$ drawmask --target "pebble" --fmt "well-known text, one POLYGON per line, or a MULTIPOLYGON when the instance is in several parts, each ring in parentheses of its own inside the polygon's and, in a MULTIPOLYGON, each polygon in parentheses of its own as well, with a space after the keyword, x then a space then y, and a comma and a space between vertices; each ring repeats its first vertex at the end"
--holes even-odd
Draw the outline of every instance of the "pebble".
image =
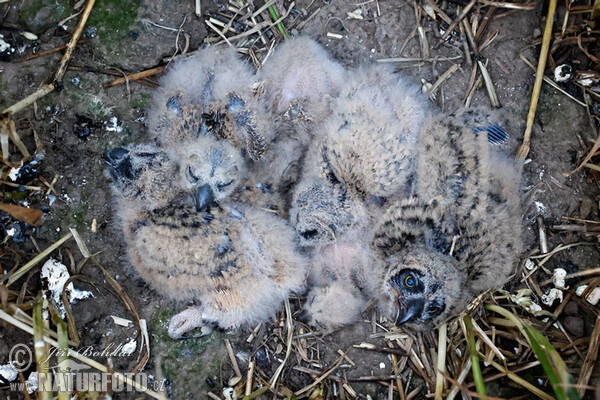
POLYGON ((563 323, 564 328, 570 333, 576 337, 580 337, 584 336, 584 322, 582 318, 577 316, 567 316, 563 323))

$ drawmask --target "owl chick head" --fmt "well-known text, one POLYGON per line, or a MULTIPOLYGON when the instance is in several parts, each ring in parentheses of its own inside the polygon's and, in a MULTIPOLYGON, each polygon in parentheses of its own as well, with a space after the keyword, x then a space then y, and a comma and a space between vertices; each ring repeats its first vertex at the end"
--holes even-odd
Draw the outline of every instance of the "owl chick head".
POLYGON ((390 267, 384 279, 383 290, 385 297, 383 309, 391 316, 396 325, 407 324, 413 328, 420 329, 433 327, 448 317, 456 314, 464 308, 471 299, 471 295, 466 285, 466 272, 457 267, 453 258, 437 252, 433 249, 425 246, 419 246, 389 258, 390 267))
POLYGON ((206 136, 202 136, 184 145, 177 153, 180 165, 180 181, 182 187, 193 192, 198 210, 205 210, 211 203, 221 201, 227 198, 240 186, 246 175, 246 166, 239 150, 229 143, 225 141, 206 136))
POLYGON ((177 166, 169 159, 168 155, 152 145, 146 144, 142 144, 121 148, 116 148, 108 151, 101 156, 107 165, 107 176, 113 180, 112 187, 114 193, 129 202, 133 202, 139 210, 149 210, 164 207, 177 197, 177 193, 169 185, 177 171, 177 166))

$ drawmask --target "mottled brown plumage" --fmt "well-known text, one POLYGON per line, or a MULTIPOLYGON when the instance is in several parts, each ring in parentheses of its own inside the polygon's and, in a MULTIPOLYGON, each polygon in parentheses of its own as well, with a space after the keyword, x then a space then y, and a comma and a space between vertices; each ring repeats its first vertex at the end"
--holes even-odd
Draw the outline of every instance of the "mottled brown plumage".
POLYGON ((192 56, 179 58, 167 71, 154 95, 153 105, 148 114, 148 125, 151 133, 167 151, 176 153, 185 143, 200 136, 209 136, 216 139, 229 141, 249 158, 255 160, 262 158, 267 150, 267 144, 273 139, 274 133, 269 119, 263 107, 255 97, 253 88, 254 76, 252 69, 238 57, 235 49, 215 46, 202 49, 192 56))
POLYGON ((389 205, 375 230, 373 244, 389 267, 382 289, 387 299, 381 303, 381 308, 396 319, 396 323, 406 323, 417 329, 430 327, 459 312, 478 294, 489 289, 502 287, 513 271, 521 249, 521 227, 518 190, 519 176, 515 163, 504 156, 492 151, 484 132, 476 133, 465 127, 460 119, 452 116, 442 115, 429 119, 420 134, 416 182, 411 199, 397 201, 389 205))
POLYGON ((124 149, 113 149, 107 156, 118 218, 125 235, 129 257, 139 274, 155 288, 171 298, 183 301, 197 301, 199 305, 173 317, 169 327, 169 334, 175 338, 198 326, 214 323, 223 328, 234 328, 263 321, 274 315, 290 292, 302 288, 306 267, 305 259, 296 251, 296 239, 293 231, 284 220, 250 205, 230 202, 199 211, 171 177, 177 173, 177 165, 170 160, 166 154, 153 146, 142 145, 124 149))

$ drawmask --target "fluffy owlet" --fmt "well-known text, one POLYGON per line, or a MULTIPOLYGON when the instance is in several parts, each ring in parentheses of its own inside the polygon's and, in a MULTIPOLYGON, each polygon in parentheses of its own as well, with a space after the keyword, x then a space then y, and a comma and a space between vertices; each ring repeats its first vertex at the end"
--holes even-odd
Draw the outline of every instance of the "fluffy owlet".
POLYGON ((390 204, 375 229, 373 245, 387 265, 387 272, 383 281, 381 309, 393 317, 397 324, 405 323, 416 328, 432 327, 446 318, 459 312, 478 294, 489 289, 501 287, 508 279, 520 254, 521 240, 518 188, 520 178, 515 163, 492 151, 486 134, 466 128, 460 118, 444 115, 429 119, 419 134, 418 161, 413 197, 390 204))
POLYGON ((291 292, 299 290, 303 286, 307 263, 296 250, 296 239, 292 228, 281 218, 252 206, 240 203, 230 202, 201 210, 188 198, 204 194, 182 189, 172 177, 178 173, 178 167, 165 153, 151 145, 139 145, 124 149, 113 149, 105 154, 119 221, 125 236, 129 258, 140 275, 156 289, 173 299, 184 301, 194 301, 200 304, 174 316, 169 323, 169 335, 175 339, 193 328, 208 324, 216 324, 227 329, 260 322, 272 316, 291 292))

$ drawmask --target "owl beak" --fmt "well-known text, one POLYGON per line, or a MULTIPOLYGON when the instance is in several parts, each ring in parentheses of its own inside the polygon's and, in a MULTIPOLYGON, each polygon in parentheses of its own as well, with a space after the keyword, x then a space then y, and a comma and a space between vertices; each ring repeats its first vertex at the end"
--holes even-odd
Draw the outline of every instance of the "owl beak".
POLYGON ((214 194, 212 190, 208 184, 197 186, 194 191, 194 197, 197 211, 206 211, 211 203, 214 201, 214 194))
POLYGON ((121 148, 114 148, 102 154, 101 158, 108 164, 111 165, 117 164, 120 160, 124 158, 129 152, 128 150, 121 148))
POLYGON ((398 307, 397 311, 395 325, 400 325, 416 317, 420 316, 423 310, 425 302, 424 299, 409 299, 404 305, 399 296, 397 303, 398 307))

